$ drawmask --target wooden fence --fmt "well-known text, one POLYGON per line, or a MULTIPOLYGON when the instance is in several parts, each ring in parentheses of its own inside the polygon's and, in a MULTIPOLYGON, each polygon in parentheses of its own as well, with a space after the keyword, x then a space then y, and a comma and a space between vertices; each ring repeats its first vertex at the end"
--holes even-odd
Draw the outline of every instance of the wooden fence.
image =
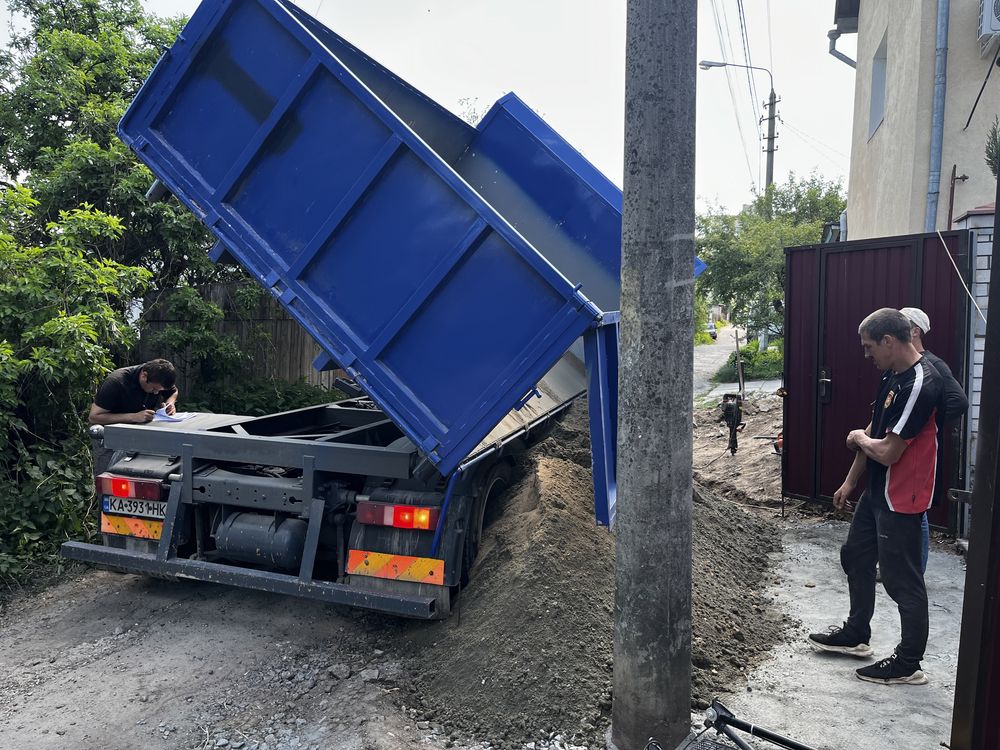
MULTIPOLYGON (((320 352, 320 348, 292 317, 269 295, 262 292, 254 309, 248 313, 238 310, 235 298, 238 285, 213 284, 200 287, 199 292, 203 298, 218 305, 223 311, 224 319, 217 327, 217 332, 236 338, 242 351, 251 356, 252 362, 250 369, 254 378, 272 378, 295 382, 304 380, 311 384, 332 388, 335 377, 345 375, 341 370, 318 372, 311 365, 320 352)), ((185 385, 193 381, 185 353, 154 349, 150 342, 152 336, 169 325, 181 323, 167 314, 166 295, 158 299, 146 299, 145 323, 135 361, 146 361, 160 357, 169 359, 177 366, 179 384, 183 395, 187 395, 185 385)))

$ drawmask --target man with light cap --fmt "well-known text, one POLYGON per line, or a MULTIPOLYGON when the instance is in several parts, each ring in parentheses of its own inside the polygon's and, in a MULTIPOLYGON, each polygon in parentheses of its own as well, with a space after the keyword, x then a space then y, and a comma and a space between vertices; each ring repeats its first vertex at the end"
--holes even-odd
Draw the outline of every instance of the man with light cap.
MULTIPOLYGON (((914 347, 934 368, 941 380, 941 394, 936 413, 939 437, 943 432, 944 427, 965 414, 969 404, 964 390, 954 377, 950 367, 941 358, 924 348, 923 336, 930 332, 929 316, 920 308, 906 307, 899 310, 911 324, 911 341, 914 347)), ((922 521, 923 547, 922 568, 926 570, 929 545, 929 526, 925 512, 922 521)), ((941 463, 939 455, 939 468, 941 463)))

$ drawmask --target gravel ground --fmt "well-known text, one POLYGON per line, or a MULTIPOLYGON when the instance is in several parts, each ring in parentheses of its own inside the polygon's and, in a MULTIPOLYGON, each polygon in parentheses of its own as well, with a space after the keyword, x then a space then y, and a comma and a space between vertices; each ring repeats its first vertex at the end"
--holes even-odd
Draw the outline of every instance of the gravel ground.
MULTIPOLYGON (((38 594, 15 597, 0 609, 0 746, 23 749, 120 748, 296 750, 327 747, 390 750, 409 748, 527 748, 561 750, 600 747, 609 716, 613 588, 613 535, 593 524, 585 411, 577 406, 551 437, 523 460, 502 513, 495 513, 472 585, 464 593, 459 611, 448 621, 425 623, 383 617, 312 602, 191 582, 168 582, 83 568, 38 594)), ((768 596, 769 554, 780 547, 772 521, 749 514, 713 487, 697 492, 695 507, 694 707, 704 705, 713 695, 743 689, 751 666, 762 661, 790 624, 768 596)), ((716 429, 706 416, 704 430, 716 429)))

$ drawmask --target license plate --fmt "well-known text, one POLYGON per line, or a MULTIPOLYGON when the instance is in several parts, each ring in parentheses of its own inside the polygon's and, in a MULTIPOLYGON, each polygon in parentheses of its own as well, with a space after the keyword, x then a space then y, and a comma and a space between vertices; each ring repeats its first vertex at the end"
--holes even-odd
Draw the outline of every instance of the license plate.
POLYGON ((105 513, 158 519, 162 520, 165 516, 166 506, 166 501, 155 501, 140 499, 122 498, 106 495, 103 498, 103 509, 105 513))

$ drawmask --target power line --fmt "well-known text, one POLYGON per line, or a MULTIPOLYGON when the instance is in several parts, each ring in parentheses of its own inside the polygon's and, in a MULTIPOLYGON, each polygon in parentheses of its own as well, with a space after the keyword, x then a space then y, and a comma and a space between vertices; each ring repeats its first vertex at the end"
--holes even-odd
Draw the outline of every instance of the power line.
POLYGON ((737 0, 738 14, 740 26, 740 36, 743 49, 745 63, 748 67, 746 73, 751 100, 755 115, 760 119, 760 111, 758 105, 758 95, 754 79, 752 72, 749 68, 753 66, 746 23, 743 0, 737 0))
MULTIPOLYGON (((726 7, 726 0, 721 0, 722 15, 726 45, 727 44, 729 48, 729 57, 725 59, 728 62, 733 62, 738 58, 732 46, 732 33, 730 24, 728 18, 728 13, 726 7)), ((762 137, 759 125, 760 114, 757 106, 755 93, 751 93, 750 97, 751 111, 752 115, 758 120, 757 128, 758 138, 762 137)), ((743 59, 745 64, 748 64, 743 43, 742 26, 742 20, 738 18, 740 23, 739 34, 742 47, 744 51, 743 59)), ((753 82, 748 76, 748 85, 752 86, 753 82)), ((751 72, 747 69, 746 73, 749 77, 751 72)), ((728 68, 726 72, 730 72, 728 68)))
POLYGON ((773 60, 773 48, 772 44, 773 38, 771 23, 771 5, 770 0, 766 0, 766 12, 767 22, 768 42, 769 64, 769 68, 773 69, 774 65, 773 60))
POLYGON ((792 135, 797 138, 818 157, 824 161, 829 165, 836 168, 839 172, 844 172, 844 166, 841 160, 836 159, 817 148, 796 131, 792 130, 792 135))
MULTIPOLYGON (((759 185, 760 172, 758 164, 758 174, 755 180, 749 158, 746 138, 742 127, 739 107, 735 89, 735 83, 732 68, 726 66, 724 70, 737 127, 740 137, 740 143, 743 150, 751 182, 755 187, 759 185)), ((712 6, 716 29, 720 47, 720 53, 724 62, 730 62, 734 55, 731 42, 731 37, 728 30, 728 21, 725 15, 725 6, 723 0, 721 21, 717 0, 712 0, 712 6)))
MULTIPOLYGON (((745 135, 742 126, 733 82, 728 66, 725 70, 727 84, 729 91, 735 119, 740 138, 740 143, 745 159, 751 183, 755 186, 759 184, 759 169, 757 181, 755 180, 747 148, 745 135)), ((720 47, 720 53, 724 62, 729 62, 726 52, 726 46, 722 28, 717 0, 711 0, 712 10, 720 47)))
MULTIPOLYGON (((752 111, 757 122, 756 127, 759 141, 763 141, 763 135, 761 127, 762 118, 758 102, 758 94, 753 74, 750 68, 753 67, 745 14, 743 0, 737 0, 738 17, 740 29, 740 38, 743 50, 744 61, 746 66, 745 70, 751 103, 752 111)), ((758 176, 762 157, 762 150, 758 148, 758 176)))
POLYGON ((814 142, 819 146, 845 159, 850 159, 849 155, 833 147, 821 140, 800 130, 786 121, 783 117, 779 116, 779 120, 783 125, 804 138, 814 142))
MULTIPOLYGON (((726 0, 721 0, 722 23, 724 32, 725 46, 728 46, 729 52, 728 57, 724 57, 724 61, 733 62, 738 58, 732 46, 732 33, 726 6, 726 0)), ((758 143, 762 140, 763 136, 760 126, 761 120, 753 98, 751 95, 751 115, 755 121, 754 125, 758 143)), ((755 148, 757 155, 757 177, 755 183, 755 189, 759 190, 761 185, 762 165, 761 153, 759 148, 755 148)), ((733 94, 734 98, 736 82, 735 77, 740 73, 734 72, 732 67, 726 67, 726 75, 730 80, 733 87, 733 94)))
POLYGON ((819 142, 815 144, 809 140, 810 136, 782 121, 783 126, 788 128, 790 132, 818 157, 841 173, 845 175, 847 171, 843 160, 848 158, 831 149, 832 153, 837 153, 838 157, 835 157, 825 151, 819 142))

